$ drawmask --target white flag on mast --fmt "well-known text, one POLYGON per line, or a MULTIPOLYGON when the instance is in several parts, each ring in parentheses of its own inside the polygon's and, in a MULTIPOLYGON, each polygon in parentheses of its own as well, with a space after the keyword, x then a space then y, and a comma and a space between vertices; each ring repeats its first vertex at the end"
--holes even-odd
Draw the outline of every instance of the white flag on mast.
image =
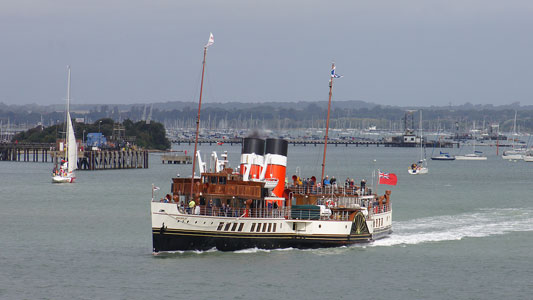
POLYGON ((212 45, 213 43, 214 45, 214 37, 212 33, 210 33, 210 36, 208 41, 206 45, 205 46, 206 48, 212 45))

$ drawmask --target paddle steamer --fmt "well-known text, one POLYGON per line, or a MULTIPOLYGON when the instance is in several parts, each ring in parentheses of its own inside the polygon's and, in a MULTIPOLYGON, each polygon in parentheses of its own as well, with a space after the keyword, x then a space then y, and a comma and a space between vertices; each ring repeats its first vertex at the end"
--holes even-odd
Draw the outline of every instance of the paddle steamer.
MULTIPOLYGON (((263 249, 286 248, 307 248, 334 247, 369 241, 391 234, 392 228, 392 212, 389 190, 380 198, 369 189, 353 186, 322 186, 313 180, 305 186, 296 178, 289 184, 285 184, 287 141, 278 139, 270 139, 244 138, 239 173, 227 167, 227 159, 217 160, 216 155, 212 155, 216 167, 212 172, 206 171, 192 181, 188 178, 172 178, 173 200, 164 203, 157 199, 151 202, 153 245, 153 252, 181 250, 207 250, 212 248, 229 251, 255 247, 263 249), (195 203, 194 207, 188 207, 191 198, 195 203), (191 182, 193 190, 192 198, 190 194, 191 182)), ((202 162, 200 169, 204 171, 202 162)))
POLYGON ((329 100, 321 178, 302 182, 296 175, 290 184, 286 178, 288 142, 282 139, 263 139, 256 137, 243 138, 239 170, 230 169, 226 153, 219 160, 216 152, 211 155, 212 168, 208 170, 197 149, 203 82, 207 49, 214 42, 212 34, 204 50, 204 55, 198 112, 192 176, 188 178, 172 178, 171 195, 162 200, 151 200, 153 251, 206 250, 214 248, 224 251, 229 251, 250 248, 272 249, 279 248, 310 248, 335 247, 371 241, 390 234, 392 230, 392 212, 389 190, 379 197, 370 188, 348 184, 344 186, 328 184, 324 179, 333 79, 338 77, 333 63, 329 85, 329 100), (200 176, 194 176, 197 157, 200 176))

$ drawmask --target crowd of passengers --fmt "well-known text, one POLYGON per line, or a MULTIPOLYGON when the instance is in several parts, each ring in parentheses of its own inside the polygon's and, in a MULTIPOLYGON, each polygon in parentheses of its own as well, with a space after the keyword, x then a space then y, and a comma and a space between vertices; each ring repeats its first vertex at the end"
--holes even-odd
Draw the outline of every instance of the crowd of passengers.
POLYGON ((360 185, 356 187, 354 178, 348 178, 344 181, 344 185, 338 183, 336 178, 334 176, 330 179, 327 174, 321 183, 316 181, 315 177, 307 178, 302 179, 296 176, 293 176, 293 183, 292 187, 302 191, 304 193, 308 193, 313 194, 325 192, 340 192, 342 187, 344 193, 356 195, 365 195, 370 194, 366 187, 366 180, 361 180, 360 185))
POLYGON ((258 217, 278 217, 281 213, 277 202, 275 201, 267 203, 265 208, 251 207, 247 212, 246 208, 233 208, 229 205, 223 202, 218 207, 212 199, 211 199, 204 204, 199 205, 195 200, 191 200, 188 204, 179 201, 179 197, 175 194, 173 198, 169 193, 165 197, 160 199, 160 202, 167 203, 176 203, 180 212, 189 214, 234 217, 239 217, 246 214, 246 215, 258 217))

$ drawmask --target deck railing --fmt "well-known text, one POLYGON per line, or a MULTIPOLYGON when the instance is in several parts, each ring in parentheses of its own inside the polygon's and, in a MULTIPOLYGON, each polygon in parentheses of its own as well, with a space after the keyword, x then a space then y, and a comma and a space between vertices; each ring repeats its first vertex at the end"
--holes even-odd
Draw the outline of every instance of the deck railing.
MULTIPOLYGON (((325 214, 321 214, 320 209, 304 209, 288 207, 272 208, 252 208, 248 209, 244 208, 234 208, 208 207, 204 205, 199 205, 192 208, 177 204, 179 212, 185 214, 222 217, 235 218, 277 218, 297 220, 348 220, 350 215, 350 211, 332 209, 330 215, 325 214)), ((388 206, 384 203, 380 206, 377 202, 373 203, 367 202, 367 205, 360 206, 364 208, 370 205, 368 210, 370 217, 371 215, 386 212, 390 210, 390 205, 388 206)), ((160 201, 154 200, 155 203, 160 201)))
POLYGON ((370 195, 371 193, 370 189, 366 188, 362 191, 360 187, 354 186, 345 186, 329 185, 321 187, 314 185, 288 185, 287 188, 289 188, 293 193, 298 194, 319 194, 317 195, 330 194, 353 195, 357 196, 366 195, 370 195))

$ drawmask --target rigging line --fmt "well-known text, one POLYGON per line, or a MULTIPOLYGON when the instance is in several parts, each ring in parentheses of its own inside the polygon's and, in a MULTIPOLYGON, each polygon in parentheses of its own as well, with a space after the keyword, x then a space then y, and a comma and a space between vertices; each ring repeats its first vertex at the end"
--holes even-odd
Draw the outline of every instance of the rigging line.
MULTIPOLYGON (((190 102, 195 102, 196 100, 194 99, 198 99, 199 90, 200 90, 201 74, 202 74, 201 70, 196 72, 198 73, 194 86, 198 87, 194 89, 193 90, 193 94, 194 92, 193 98, 191 98, 190 102)), ((186 124, 189 118, 190 117, 187 117, 184 124, 184 128, 188 128, 188 125, 186 124)), ((193 119, 194 119, 195 115, 192 115, 193 119)), ((192 108, 194 111, 194 106, 192 108)))

